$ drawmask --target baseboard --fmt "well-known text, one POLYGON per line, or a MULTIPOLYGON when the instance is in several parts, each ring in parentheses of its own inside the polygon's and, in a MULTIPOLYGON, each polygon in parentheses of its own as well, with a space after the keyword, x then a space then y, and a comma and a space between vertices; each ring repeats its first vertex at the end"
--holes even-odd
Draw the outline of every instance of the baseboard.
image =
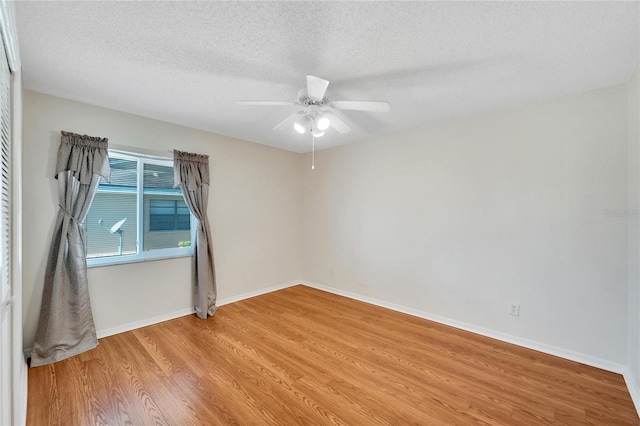
POLYGON ((219 299, 216 304, 218 306, 222 306, 243 300, 258 296, 290 287, 304 283, 300 280, 295 280, 282 284, 273 286, 250 292, 245 293, 235 296, 219 299))
POLYGON ((545 353, 598 368, 624 375, 627 370, 626 366, 588 355, 566 349, 519 337, 467 323, 436 315, 415 309, 346 291, 307 281, 300 282, 304 285, 331 293, 379 306, 460 329, 495 339, 508 343, 545 353))
POLYGON ((144 327, 192 314, 194 311, 193 307, 184 309, 161 315, 148 318, 138 321, 132 322, 109 328, 96 331, 98 339, 125 332, 144 327))
POLYGON ((623 375, 629 392, 635 406, 636 410, 640 417, 640 387, 637 381, 633 377, 630 371, 627 369, 623 375))
MULTIPOLYGON (((195 312, 193 308, 188 308, 130 323, 129 323, 106 329, 97 330, 97 336, 99 339, 124 332, 133 330, 192 314, 195 312)), ((217 300, 216 306, 221 306, 247 299, 300 284, 301 280, 296 280, 281 284, 242 294, 217 300)))

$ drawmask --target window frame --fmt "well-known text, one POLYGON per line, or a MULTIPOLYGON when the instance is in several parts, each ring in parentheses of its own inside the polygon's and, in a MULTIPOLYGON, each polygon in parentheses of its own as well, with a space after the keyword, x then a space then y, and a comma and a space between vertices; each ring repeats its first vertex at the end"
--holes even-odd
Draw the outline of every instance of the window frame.
MULTIPOLYGON (((147 164, 169 167, 173 168, 173 159, 164 157, 158 157, 127 151, 108 149, 109 159, 114 158, 132 161, 136 161, 137 167, 136 210, 137 223, 136 234, 136 253, 134 254, 86 258, 87 268, 106 266, 161 260, 193 256, 193 244, 189 247, 175 247, 149 250, 144 252, 144 227, 145 223, 144 212, 144 165, 147 164)), ((190 240, 194 242, 197 221, 190 211, 190 240)))

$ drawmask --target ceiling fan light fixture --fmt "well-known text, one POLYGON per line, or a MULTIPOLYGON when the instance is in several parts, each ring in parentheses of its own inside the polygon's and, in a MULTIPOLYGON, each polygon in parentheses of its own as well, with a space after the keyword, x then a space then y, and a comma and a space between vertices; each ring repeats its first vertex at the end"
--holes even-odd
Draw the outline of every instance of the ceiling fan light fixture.
POLYGON ((297 120, 294 122, 294 128, 298 133, 302 134, 306 133, 307 127, 306 118, 302 118, 297 120))
POLYGON ((320 115, 316 117, 315 122, 315 127, 319 130, 323 131, 329 128, 330 124, 330 119, 322 115, 320 115))
POLYGON ((325 132, 318 129, 312 129, 311 132, 314 137, 319 137, 323 136, 325 132))

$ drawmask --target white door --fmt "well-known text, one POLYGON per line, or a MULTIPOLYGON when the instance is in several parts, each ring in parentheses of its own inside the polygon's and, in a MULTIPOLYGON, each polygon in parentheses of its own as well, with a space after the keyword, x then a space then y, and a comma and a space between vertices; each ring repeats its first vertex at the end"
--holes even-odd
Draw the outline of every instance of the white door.
POLYGON ((3 44, 0 42, 0 279, 1 283, 0 326, 0 425, 7 425, 11 423, 13 418, 12 407, 13 403, 12 396, 13 350, 12 343, 13 317, 12 313, 13 301, 13 293, 11 275, 11 202, 10 161, 11 157, 10 148, 10 100, 10 72, 3 44))

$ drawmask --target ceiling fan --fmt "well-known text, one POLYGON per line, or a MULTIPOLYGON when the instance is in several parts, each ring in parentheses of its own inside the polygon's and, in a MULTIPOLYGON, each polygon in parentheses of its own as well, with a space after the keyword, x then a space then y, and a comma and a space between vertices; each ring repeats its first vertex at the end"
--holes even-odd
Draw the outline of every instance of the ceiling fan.
POLYGON ((298 133, 303 134, 308 131, 315 137, 321 137, 328 128, 332 127, 340 134, 348 133, 352 129, 347 123, 332 112, 332 110, 350 110, 374 112, 390 112, 390 103, 383 101, 331 101, 325 95, 329 81, 313 75, 306 75, 306 87, 299 91, 297 102, 286 101, 240 100, 239 103, 244 105, 275 106, 297 105, 303 108, 294 113, 275 126, 272 130, 278 130, 292 123, 294 128, 298 133))

